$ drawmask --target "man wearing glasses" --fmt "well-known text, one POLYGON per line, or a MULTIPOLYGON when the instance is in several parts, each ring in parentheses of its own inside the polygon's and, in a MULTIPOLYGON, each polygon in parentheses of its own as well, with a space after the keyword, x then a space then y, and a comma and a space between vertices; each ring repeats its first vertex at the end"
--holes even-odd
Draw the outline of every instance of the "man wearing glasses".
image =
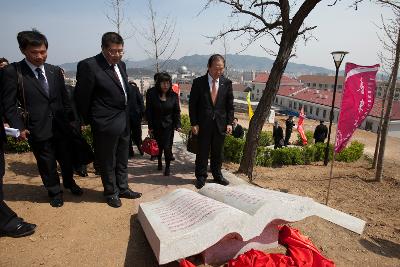
POLYGON ((122 37, 118 34, 114 32, 107 32, 102 36, 101 51, 98 55, 84 60, 78 63, 76 76, 77 80, 75 92, 75 99, 78 110, 86 124, 90 124, 93 134, 95 158, 100 168, 100 172, 107 204, 116 209, 122 205, 120 198, 127 198, 132 199, 141 197, 141 193, 135 192, 130 189, 128 185, 128 180, 127 165, 128 161, 129 137, 128 90, 129 83, 128 82, 125 63, 121 59, 124 53, 123 48, 124 43, 122 37))

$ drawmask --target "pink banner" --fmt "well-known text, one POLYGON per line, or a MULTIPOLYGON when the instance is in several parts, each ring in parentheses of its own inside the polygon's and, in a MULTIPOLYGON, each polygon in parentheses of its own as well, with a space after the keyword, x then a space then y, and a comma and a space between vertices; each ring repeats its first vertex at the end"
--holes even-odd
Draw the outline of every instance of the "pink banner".
POLYGON ((307 145, 307 140, 303 127, 304 120, 305 116, 304 112, 304 108, 302 106, 299 116, 299 121, 298 119, 297 129, 299 133, 302 140, 303 145, 307 145))
POLYGON ((374 104, 376 85, 376 74, 379 68, 379 64, 371 66, 361 66, 351 63, 346 63, 345 72, 344 92, 343 93, 336 138, 335 150, 336 154, 343 150, 354 132, 361 124, 368 115, 374 104))

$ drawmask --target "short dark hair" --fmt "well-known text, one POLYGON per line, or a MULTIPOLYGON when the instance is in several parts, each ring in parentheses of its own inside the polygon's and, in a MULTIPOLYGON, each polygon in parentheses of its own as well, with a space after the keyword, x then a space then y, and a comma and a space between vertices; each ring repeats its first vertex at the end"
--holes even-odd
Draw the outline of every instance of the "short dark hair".
POLYGON ((169 73, 165 72, 161 72, 159 73, 158 73, 156 82, 155 86, 159 93, 161 93, 161 83, 164 82, 168 81, 170 83, 170 87, 167 93, 168 95, 172 88, 172 79, 169 73))
POLYGON ((233 117, 235 118, 233 119, 238 121, 238 118, 237 117, 233 117))
POLYGON ((324 120, 320 120, 320 123, 323 124, 324 122, 324 120))
POLYGON ((156 74, 155 72, 153 79, 154 77, 154 82, 156 82, 159 74, 161 74, 157 72, 156 74))
POLYGON ((219 60, 223 61, 224 67, 225 65, 225 60, 223 56, 219 54, 213 54, 213 56, 212 54, 208 60, 207 66, 208 68, 211 67, 213 62, 215 61, 219 61, 219 60))
POLYGON ((118 33, 114 32, 105 32, 102 37, 101 44, 102 48, 107 48, 112 44, 120 44, 124 45, 124 43, 123 39, 118 33))
POLYGON ((8 65, 9 61, 5 58, 3 57, 1 58, 0 59, 0 64, 6 62, 8 65))
POLYGON ((30 31, 22 31, 17 34, 17 39, 19 46, 21 50, 25 50, 28 46, 33 46, 35 47, 40 46, 44 44, 47 50, 48 46, 48 42, 46 36, 42 34, 42 33, 35 29, 34 29, 30 31))

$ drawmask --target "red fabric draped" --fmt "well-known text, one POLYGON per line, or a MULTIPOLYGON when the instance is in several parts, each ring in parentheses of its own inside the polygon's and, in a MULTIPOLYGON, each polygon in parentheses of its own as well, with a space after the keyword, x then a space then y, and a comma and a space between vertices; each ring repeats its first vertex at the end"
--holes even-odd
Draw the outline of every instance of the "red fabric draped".
MULTIPOLYGON (((228 267, 335 267, 334 262, 324 257, 310 240, 301 234, 298 230, 285 225, 280 227, 279 238, 279 243, 287 247, 287 255, 281 254, 270 254, 252 249, 243 254, 239 255, 236 259, 233 259, 228 262, 228 267)), ((182 260, 180 263, 180 267, 194 267, 196 266, 186 260, 182 260)))

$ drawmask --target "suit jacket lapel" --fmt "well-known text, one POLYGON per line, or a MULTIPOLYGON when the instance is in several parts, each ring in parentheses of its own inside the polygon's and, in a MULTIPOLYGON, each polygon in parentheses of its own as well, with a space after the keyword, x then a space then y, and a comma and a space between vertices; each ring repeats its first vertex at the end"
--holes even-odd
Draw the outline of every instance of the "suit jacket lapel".
MULTIPOLYGON (((49 98, 49 97, 40 84, 38 80, 32 70, 27 64, 24 59, 23 61, 20 61, 21 66, 21 70, 23 77, 24 77, 31 81, 31 82, 38 90, 41 94, 47 98, 49 98)), ((24 83, 24 87, 26 86, 24 83)), ((25 91, 25 88, 24 89, 25 91)))
POLYGON ((206 88, 206 93, 207 95, 211 106, 213 106, 213 100, 212 102, 211 91, 210 93, 211 89, 208 81, 208 74, 207 74, 203 77, 205 77, 204 80, 204 88, 206 88))
POLYGON ((215 105, 216 107, 220 98, 220 95, 224 94, 223 93, 224 88, 225 90, 225 86, 223 77, 220 77, 219 80, 219 85, 216 98, 215 105))
POLYGON ((47 80, 49 87, 49 97, 50 99, 55 97, 57 95, 55 89, 55 74, 53 70, 46 64, 45 65, 45 72, 47 80))
POLYGON ((110 76, 110 77, 121 90, 122 90, 122 86, 120 82, 117 79, 110 65, 107 61, 103 54, 101 53, 96 56, 100 59, 99 60, 98 62, 102 65, 101 66, 107 75, 110 76))

